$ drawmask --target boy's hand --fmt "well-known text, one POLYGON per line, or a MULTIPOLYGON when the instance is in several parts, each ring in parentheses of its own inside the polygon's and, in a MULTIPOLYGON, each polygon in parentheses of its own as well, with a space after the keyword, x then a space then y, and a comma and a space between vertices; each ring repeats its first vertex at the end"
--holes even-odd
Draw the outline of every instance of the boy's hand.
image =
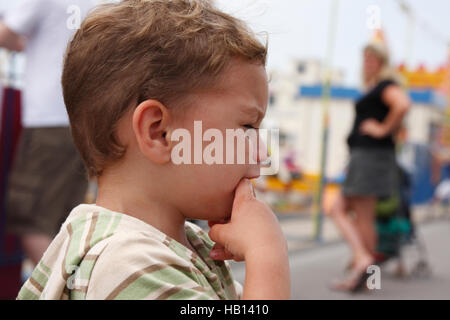
MULTIPOLYGON (((218 243, 215 243, 215 244, 210 252, 210 257, 215 260, 228 260, 243 261, 241 260, 240 260, 236 257, 223 246, 218 243)), ((221 223, 220 224, 228 223, 227 222, 229 221, 222 220, 220 221, 209 221, 208 224, 211 229, 214 225, 221 223)))
POLYGON ((216 244, 210 253, 211 258, 217 260, 222 260, 233 259, 237 261, 242 261, 251 255, 263 255, 268 253, 272 250, 278 252, 283 251, 287 251, 286 241, 276 218, 274 214, 267 205, 255 198, 252 183, 247 179, 243 179, 236 188, 231 217, 230 221, 223 221, 209 222, 210 229, 209 236, 216 244))

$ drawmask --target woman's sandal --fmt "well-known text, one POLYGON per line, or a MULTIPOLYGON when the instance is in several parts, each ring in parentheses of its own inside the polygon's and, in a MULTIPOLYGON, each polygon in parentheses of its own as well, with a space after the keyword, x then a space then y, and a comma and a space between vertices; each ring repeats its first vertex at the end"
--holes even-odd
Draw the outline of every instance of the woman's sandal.
POLYGON ((367 279, 369 278, 370 274, 365 271, 367 270, 359 271, 352 270, 349 277, 345 280, 334 283, 331 285, 331 289, 338 291, 343 291, 345 292, 356 293, 368 288, 367 287, 367 279))

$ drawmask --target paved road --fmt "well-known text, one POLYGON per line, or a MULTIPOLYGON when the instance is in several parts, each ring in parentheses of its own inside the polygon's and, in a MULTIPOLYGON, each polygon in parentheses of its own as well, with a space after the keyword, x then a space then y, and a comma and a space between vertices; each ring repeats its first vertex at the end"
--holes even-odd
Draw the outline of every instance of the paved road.
MULTIPOLYGON (((428 260, 432 269, 431 277, 412 277, 400 278, 395 276, 395 263, 389 263, 381 270, 381 289, 368 291, 354 295, 332 291, 327 287, 331 281, 342 276, 342 271, 350 256, 347 246, 341 242, 293 252, 290 255, 290 261, 292 285, 292 299, 450 299, 450 220, 446 219, 423 224, 418 227, 418 234, 422 237, 427 249, 428 260)), ((413 247, 405 248, 405 254, 407 258, 407 269, 410 270, 417 260, 417 249, 413 247)), ((244 265, 233 263, 232 267, 237 281, 244 282, 244 265)))

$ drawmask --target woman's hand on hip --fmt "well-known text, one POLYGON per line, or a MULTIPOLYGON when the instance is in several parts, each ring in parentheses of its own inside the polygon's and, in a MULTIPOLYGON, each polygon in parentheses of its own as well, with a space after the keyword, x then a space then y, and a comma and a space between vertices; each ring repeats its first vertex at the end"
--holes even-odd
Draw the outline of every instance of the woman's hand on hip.
POLYGON ((376 139, 381 139, 388 135, 389 132, 388 132, 383 124, 374 119, 367 119, 361 123, 359 130, 363 135, 367 135, 372 137, 376 139))

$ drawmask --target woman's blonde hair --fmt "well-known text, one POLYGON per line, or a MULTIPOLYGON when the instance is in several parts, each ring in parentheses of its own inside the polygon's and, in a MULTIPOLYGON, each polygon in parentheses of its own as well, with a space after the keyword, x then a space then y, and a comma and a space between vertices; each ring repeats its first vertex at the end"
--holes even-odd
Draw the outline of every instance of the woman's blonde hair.
POLYGON ((394 81, 398 84, 403 86, 404 81, 399 73, 391 66, 390 62, 390 58, 388 50, 385 45, 378 43, 369 43, 363 48, 363 52, 369 51, 380 59, 382 65, 378 74, 368 80, 364 74, 364 70, 362 70, 362 79, 363 87, 366 88, 370 87, 384 80, 388 80, 389 79, 394 81))

